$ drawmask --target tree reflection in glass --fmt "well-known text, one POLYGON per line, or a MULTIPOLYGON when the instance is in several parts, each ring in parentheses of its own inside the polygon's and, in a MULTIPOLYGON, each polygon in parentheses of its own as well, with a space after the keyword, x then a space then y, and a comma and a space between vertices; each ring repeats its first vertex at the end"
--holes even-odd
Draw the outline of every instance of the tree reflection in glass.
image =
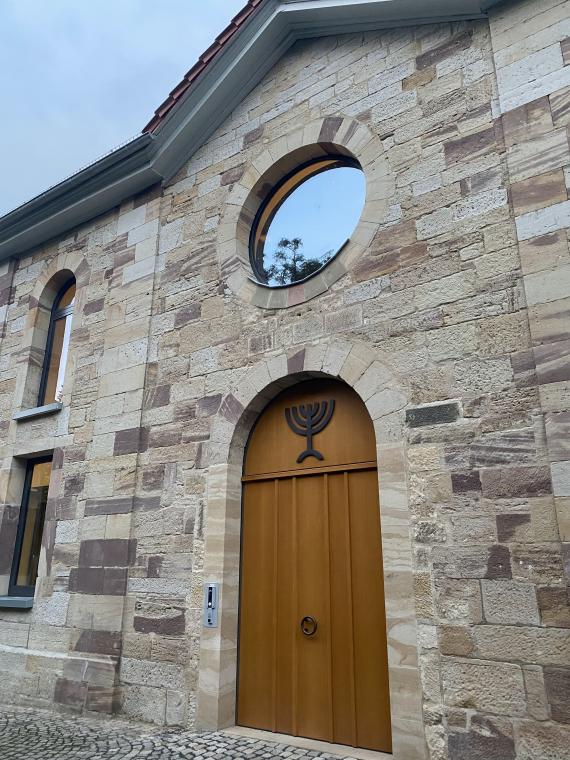
POLYGON ((268 285, 281 286, 300 282, 320 270, 336 255, 349 239, 358 223, 365 200, 365 177, 359 166, 349 159, 328 157, 311 163, 289 177, 276 188, 259 213, 252 240, 252 263, 256 276, 268 285))

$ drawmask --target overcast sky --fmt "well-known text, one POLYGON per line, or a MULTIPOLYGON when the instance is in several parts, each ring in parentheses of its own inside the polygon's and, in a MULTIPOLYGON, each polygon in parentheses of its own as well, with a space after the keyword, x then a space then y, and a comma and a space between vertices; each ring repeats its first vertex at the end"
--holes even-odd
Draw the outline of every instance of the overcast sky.
POLYGON ((245 0, 0 0, 0 216, 18 206, 140 132, 158 106, 228 22, 245 4, 245 0))

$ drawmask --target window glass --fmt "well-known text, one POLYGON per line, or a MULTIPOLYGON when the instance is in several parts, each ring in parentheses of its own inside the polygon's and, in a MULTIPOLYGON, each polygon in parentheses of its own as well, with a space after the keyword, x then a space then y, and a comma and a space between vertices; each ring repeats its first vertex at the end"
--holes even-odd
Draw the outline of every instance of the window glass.
POLYGON ((76 287, 75 282, 70 282, 59 296, 53 307, 46 349, 45 362, 40 392, 39 405, 61 401, 67 361, 73 309, 75 298, 76 287))
POLYGON ((28 466, 23 502, 21 508, 19 534, 21 538, 20 549, 15 559, 14 586, 28 588, 34 587, 37 576, 43 529, 52 462, 50 461, 31 462, 28 466))
POLYGON ((323 268, 349 240, 359 220, 365 201, 365 175, 356 162, 341 158, 325 158, 301 168, 279 185, 262 207, 254 224, 251 246, 251 259, 254 272, 259 280, 271 286, 287 285, 301 281, 323 268))
POLYGON ((52 343, 48 366, 44 397, 43 402, 45 404, 56 402, 60 402, 63 388, 71 327, 72 315, 70 314, 54 321, 52 332, 52 343))

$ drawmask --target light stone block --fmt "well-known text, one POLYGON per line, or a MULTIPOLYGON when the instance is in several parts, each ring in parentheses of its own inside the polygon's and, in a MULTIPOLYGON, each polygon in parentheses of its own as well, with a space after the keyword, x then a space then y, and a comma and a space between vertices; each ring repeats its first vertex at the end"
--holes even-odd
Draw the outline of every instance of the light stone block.
POLYGON ((566 201, 561 203, 520 216, 516 220, 517 233, 520 240, 527 240, 531 238, 544 235, 570 226, 570 201, 566 201))

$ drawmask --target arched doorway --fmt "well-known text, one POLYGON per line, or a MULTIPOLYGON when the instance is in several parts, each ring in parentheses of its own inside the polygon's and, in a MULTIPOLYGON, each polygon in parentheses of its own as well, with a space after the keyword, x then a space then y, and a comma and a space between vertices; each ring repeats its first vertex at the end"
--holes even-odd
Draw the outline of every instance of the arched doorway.
POLYGON ((386 632, 374 425, 362 401, 350 387, 335 380, 311 380, 281 393, 262 413, 249 439, 244 462, 239 642, 239 663, 237 721, 240 725, 387 752, 391 751, 390 713, 386 632))

